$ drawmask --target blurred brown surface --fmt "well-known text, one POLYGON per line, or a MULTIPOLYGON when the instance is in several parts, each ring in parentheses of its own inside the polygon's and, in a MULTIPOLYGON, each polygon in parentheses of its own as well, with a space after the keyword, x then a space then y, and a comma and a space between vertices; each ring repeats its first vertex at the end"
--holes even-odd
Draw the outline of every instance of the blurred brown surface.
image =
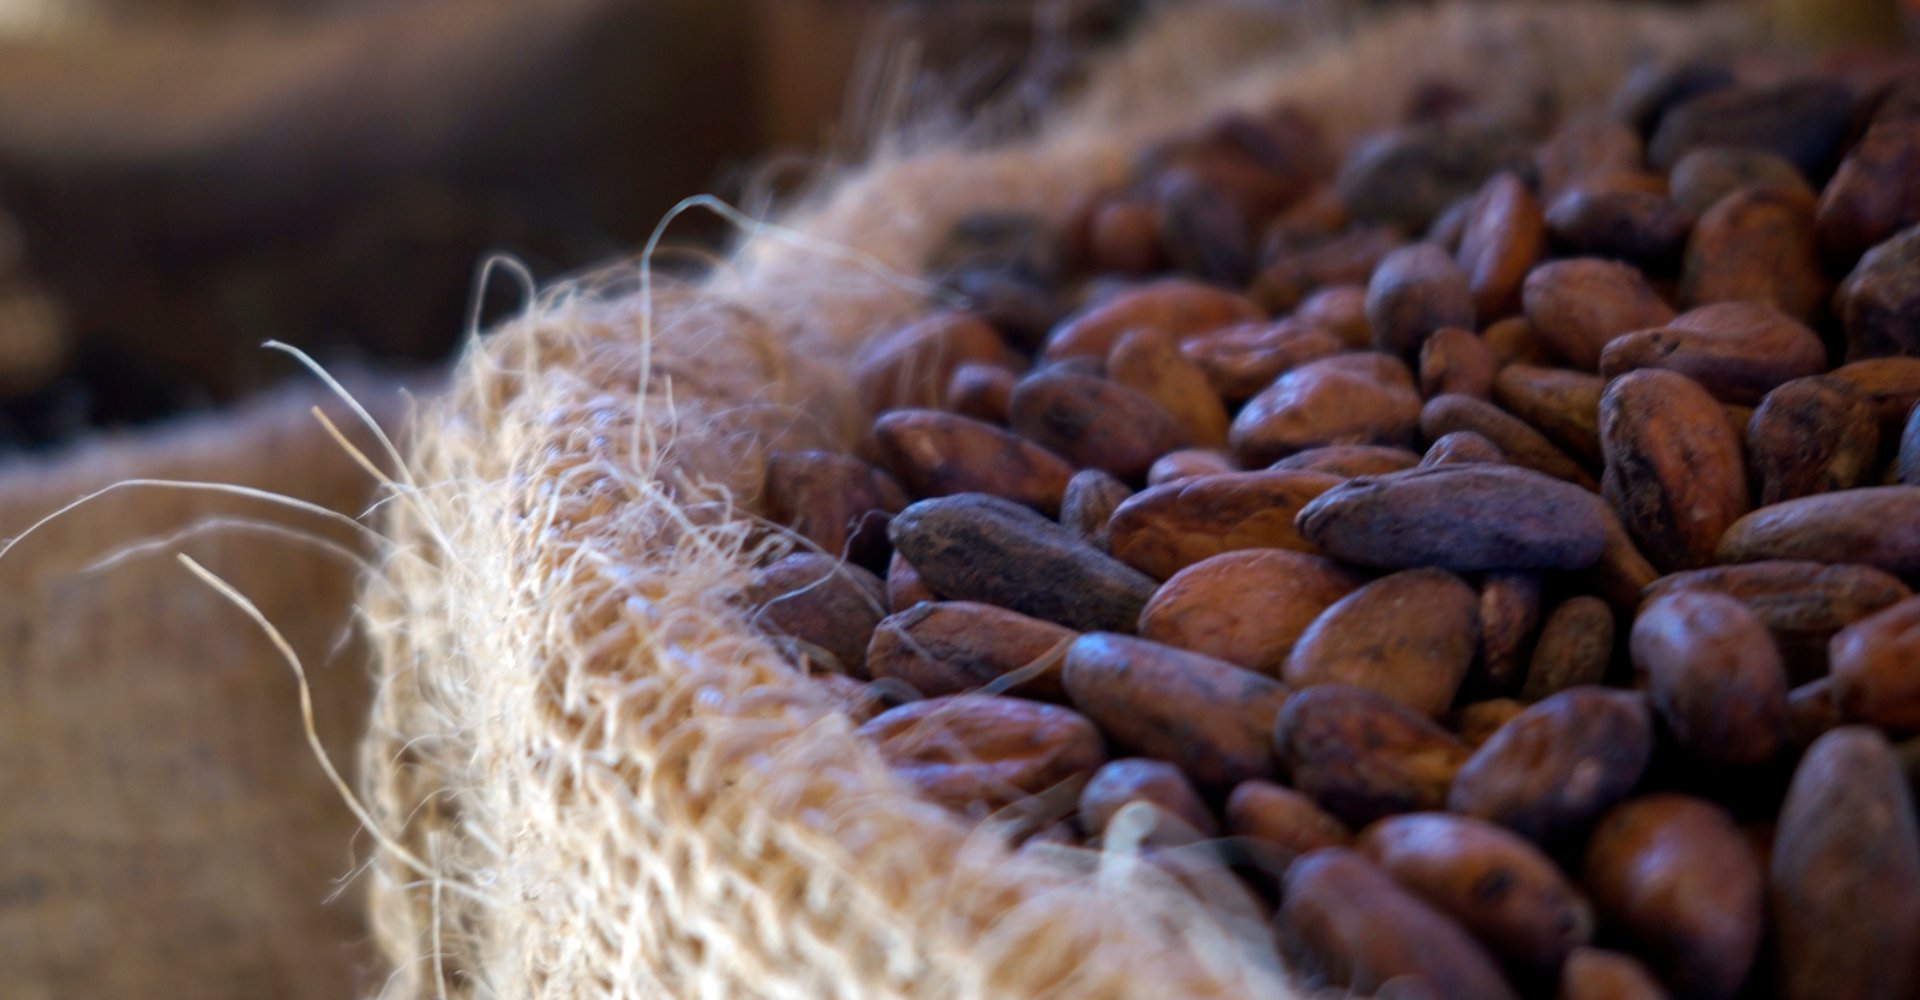
MULTIPOLYGON (((390 4, 320 4, 298 17, 158 18, 79 24, 0 40, 0 214, 0 244, 0 300, 9 285, 32 287, 59 303, 70 348, 66 399, 14 401, 46 423, 17 430, 27 440, 53 440, 91 424, 115 424, 230 400, 262 384, 270 370, 254 347, 271 336, 340 356, 439 359, 463 336, 477 266, 490 252, 512 252, 546 280, 626 253, 677 199, 713 186, 724 165, 757 149, 750 103, 755 53, 742 39, 748 0, 637 3, 630 0, 415 0, 390 4)), ((496 307, 513 303, 518 292, 501 287, 496 307)))
MULTIPOLYGON (((0 34, 0 427, 0 446, 42 444, 186 410, 226 404, 263 384, 273 369, 254 347, 272 336, 333 358, 440 359, 466 331, 478 263, 494 252, 519 257, 542 283, 628 255, 680 198, 708 191, 764 212, 766 194, 804 191, 816 169, 859 160, 870 136, 904 120, 966 121, 979 102, 1011 94, 1032 104, 1074 55, 1115 34, 1141 0, 223 0, 199 8, 163 0, 28 0, 73 13, 34 33, 0 34)), ((675 224, 671 243, 715 246, 731 235, 711 217, 694 212, 675 224)), ((484 298, 483 319, 518 303, 519 290, 499 281, 484 298)))
MULTIPOLYGON (((227 526, 95 572, 87 568, 115 552, 222 517, 255 518, 357 547, 359 540, 312 515, 283 513, 261 502, 211 494, 140 488, 112 494, 51 523, 0 560, 0 994, 12 1000, 342 998, 370 985, 357 896, 331 897, 354 864, 355 825, 308 751, 293 675, 258 628, 173 559, 185 551, 251 598, 297 649, 313 680, 319 733, 334 759, 350 769, 369 694, 364 652, 346 638, 356 572, 348 560, 254 530, 227 526)), ((243 483, 358 514, 371 496, 370 481, 307 414, 314 392, 286 391, 230 414, 139 437, 97 443, 52 462, 0 466, 0 537, 16 536, 28 523, 80 495, 126 478, 159 477, 243 483)), ((391 384, 360 388, 371 407, 392 417, 400 400, 391 384)))

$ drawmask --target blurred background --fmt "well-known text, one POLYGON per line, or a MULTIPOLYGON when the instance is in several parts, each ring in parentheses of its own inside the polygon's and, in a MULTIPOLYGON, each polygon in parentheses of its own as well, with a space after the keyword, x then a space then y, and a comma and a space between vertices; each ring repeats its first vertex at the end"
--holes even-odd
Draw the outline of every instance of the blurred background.
MULTIPOLYGON (((423 365, 444 358, 470 326, 516 304, 520 290, 497 281, 476 298, 476 268, 490 253, 512 254, 543 283, 631 252, 676 200, 709 191, 757 212, 834 164, 854 161, 893 122, 1018 103, 1070 82, 1076 66, 1161 0, 313 0, 0 0, 0 452, 45 448, 87 433, 228 404, 290 372, 287 359, 257 349, 268 338, 299 345, 333 364, 423 365)), ((1854 1, 1760 0, 1807 33, 1849 29, 1854 1)), ((695 216, 674 230, 680 244, 721 240, 711 219, 695 216)))
MULTIPOLYGON (((1144 5, 1140 0, 701 0, 694 2, 471 0, 0 0, 0 449, 43 449, 87 433, 230 403, 289 373, 287 359, 258 349, 269 338, 297 344, 332 364, 422 365, 444 358, 470 326, 478 264, 493 252, 515 256, 543 283, 631 252, 676 200, 707 191, 757 211, 833 163, 857 159, 884 118, 934 96, 954 109, 1070 73, 1069 60, 1118 35, 1144 5), (845 99, 911 75, 918 92, 887 91, 887 105, 845 99)), ((493 282, 479 302, 481 322, 520 301, 512 282, 493 282)), ((711 220, 694 216, 673 231, 680 244, 721 239, 711 220)))

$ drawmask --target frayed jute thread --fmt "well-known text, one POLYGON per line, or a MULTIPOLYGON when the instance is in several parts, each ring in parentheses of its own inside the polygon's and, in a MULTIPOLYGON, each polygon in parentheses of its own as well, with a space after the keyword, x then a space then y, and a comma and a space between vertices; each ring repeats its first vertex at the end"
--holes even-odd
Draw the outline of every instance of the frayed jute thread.
POLYGON ((737 598, 754 563, 790 544, 753 517, 770 451, 851 445, 861 428, 845 375, 858 346, 927 309, 920 262, 956 219, 986 209, 1058 216, 1077 195, 1121 181, 1134 148, 1222 109, 1294 101, 1328 124, 1337 143, 1398 118, 1411 82, 1439 76, 1491 93, 1522 87, 1546 91, 1567 108, 1594 102, 1637 60, 1732 42, 1743 29, 1721 18, 1613 6, 1527 4, 1410 10, 1332 41, 1295 40, 1228 73, 1217 53, 1237 51, 1250 14, 1188 7, 1097 75, 1085 100, 1028 140, 999 148, 893 150, 775 228, 755 231, 728 264, 698 286, 641 277, 644 294, 562 288, 469 349, 452 391, 421 418, 401 495, 388 507, 393 543, 364 604, 380 663, 372 725, 360 762, 369 821, 399 849, 379 851, 370 868, 372 933, 394 968, 383 993, 396 997, 1275 997, 1289 995, 1269 936, 1127 848, 1096 855, 1040 845, 1014 852, 905 790, 828 695, 751 628, 737 598))

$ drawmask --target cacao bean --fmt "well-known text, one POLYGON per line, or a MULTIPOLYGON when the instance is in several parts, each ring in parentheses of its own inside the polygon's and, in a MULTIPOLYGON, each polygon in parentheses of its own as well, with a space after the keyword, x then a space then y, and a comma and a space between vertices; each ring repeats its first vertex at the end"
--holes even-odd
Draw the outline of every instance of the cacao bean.
POLYGON ((1516 312, 1520 306, 1519 291, 1526 274, 1546 252, 1546 231, 1540 203, 1515 174, 1501 172, 1488 181, 1468 205, 1458 255, 1468 279, 1474 314, 1486 321, 1516 312))
POLYGON ((1525 970, 1550 975, 1556 972, 1572 950, 1589 942, 1594 921, 1587 903, 1547 857, 1528 841, 1486 821, 1440 813, 1418 813, 1384 819, 1363 830, 1355 848, 1401 885, 1465 927, 1495 955, 1525 970))
POLYGON ((1466 329, 1450 327, 1438 330, 1422 344, 1419 357, 1419 380, 1422 395, 1430 399, 1443 394, 1456 394, 1482 399, 1490 396, 1497 368, 1493 354, 1481 339, 1466 329))
POLYGON ((1833 997, 1882 998, 1910 997, 1920 990, 1920 971, 1914 960, 1915 941, 1920 941, 1920 832, 1916 828, 1909 790, 1893 751, 1879 734, 1863 727, 1841 727, 1817 739, 1800 763, 1783 804, 1770 865, 1771 909, 1776 929, 1780 997, 1792 1000, 1833 997))
POLYGON ((1178 341, 1225 326, 1262 319, 1262 314, 1250 300, 1217 287, 1188 279, 1168 278, 1131 288, 1089 307, 1060 324, 1047 337, 1042 358, 1051 361, 1080 356, 1104 359, 1121 335, 1138 328, 1158 329, 1178 341))
POLYGON ((1614 378, 1602 396, 1600 411, 1602 442, 1606 463, 1602 490, 1635 541, 1655 564, 1667 568, 1692 568, 1715 562, 1715 547, 1728 527, 1748 511, 1748 492, 1740 439, 1721 408, 1699 384, 1679 373, 1646 368, 1614 378))
POLYGON ((1229 795, 1224 812, 1226 829, 1231 835, 1244 839, 1243 850, 1252 863, 1275 875, 1283 875, 1296 858, 1321 848, 1351 844, 1352 836, 1345 826, 1296 791, 1270 782, 1255 779, 1243 782, 1229 795))
POLYGON ((1361 565, 1391 568, 1434 566, 1460 572, 1491 570, 1576 569, 1594 565, 1605 545, 1605 521, 1598 498, 1577 487, 1529 470, 1504 465, 1469 464, 1441 466, 1350 480, 1323 493, 1300 510, 1298 522, 1301 537, 1336 558, 1361 565))
POLYGON ((1479 434, 1496 445, 1511 463, 1592 490, 1599 486, 1587 471, 1525 422, 1482 400, 1460 395, 1441 395, 1429 400, 1420 413, 1420 430, 1430 441, 1453 432, 1470 431, 1479 434))
POLYGON ((1281 712, 1273 735, 1274 746, 1295 787, 1340 820, 1356 827, 1399 813, 1437 810, 1447 800, 1450 783, 1468 755, 1467 746, 1426 717, 1382 695, 1341 684, 1321 684, 1296 693, 1281 712))
POLYGON ((1888 573, 1863 565, 1829 565, 1808 561, 1769 560, 1673 574, 1651 583, 1643 593, 1647 601, 1685 590, 1721 593, 1744 602, 1769 627, 1795 681, 1802 683, 1827 673, 1829 639, 1841 628, 1911 596, 1907 587, 1888 573))
POLYGON ((868 641, 884 613, 885 587, 872 573, 822 553, 798 552, 756 571, 743 596, 754 609, 754 623, 770 631, 797 640, 802 654, 825 670, 867 679, 866 652, 868 641))
POLYGON ((949 598, 991 604, 1082 631, 1105 629, 1131 630, 1155 587, 1153 581, 1075 537, 1071 532, 1024 507, 981 493, 919 501, 906 508, 889 526, 890 538, 931 590, 949 598))
POLYGON ((1212 388, 1205 371, 1182 354, 1174 339, 1160 330, 1142 329, 1122 335, 1107 358, 1107 377, 1145 396, 1178 424, 1189 442, 1200 448, 1224 447, 1229 420, 1226 408, 1212 388))
POLYGON ((1327 609, 1362 585, 1360 580, 1328 560, 1278 549, 1250 549, 1217 555, 1184 568, 1165 582, 1142 611, 1138 633, 1144 638, 1196 652, 1277 678, 1299 638, 1327 609))
POLYGON ((1596 371, 1603 348, 1619 334, 1664 325, 1674 317, 1674 311, 1662 301, 1640 272, 1622 263, 1594 258, 1577 258, 1553 262, 1534 269, 1523 284, 1524 313, 1547 350, 1578 370, 1596 371))
POLYGON ((1836 304, 1847 333, 1847 359, 1851 362, 1896 355, 1910 358, 1920 354, 1920 225, 1906 230, 1867 251, 1836 293, 1836 304))
POLYGON ((982 695, 958 695, 909 703, 883 713, 861 726, 860 732, 876 746, 896 774, 933 800, 963 814, 978 816, 1061 784, 1083 779, 1106 757, 1099 733, 1087 719, 1066 708, 1026 700, 982 695))
POLYGON ((1722 402, 1751 405, 1760 401, 1769 391, 1791 380, 1818 374, 1826 369, 1826 349, 1812 330, 1768 305, 1757 302, 1721 302, 1684 313, 1663 327, 1629 333, 1613 339, 1601 353, 1601 373, 1610 378, 1638 369, 1657 368, 1675 371, 1690 377, 1722 402))
POLYGON ((1788 677, 1765 623, 1738 600, 1717 593, 1682 590, 1647 603, 1632 626, 1630 645, 1633 661, 1648 681, 1651 704, 1678 745, 1700 759, 1735 767, 1762 764, 1775 756, 1785 740, 1788 711, 1788 677))
POLYGON ((1398 573, 1376 580, 1339 599, 1309 625, 1285 661, 1284 680, 1295 689, 1336 682, 1381 694, 1434 719, 1446 713, 1473 659, 1480 627, 1477 595, 1461 579, 1441 570, 1427 569, 1398 573))
POLYGON ((995 685, 989 693, 1008 693, 1055 702, 1066 701, 1059 674, 1065 649, 1077 635, 1072 630, 990 605, 962 601, 921 603, 881 620, 873 632, 865 660, 873 678, 898 678, 926 697, 960 694, 995 685), (1001 690, 995 681, 1018 679, 1001 690))
POLYGON ((1140 482, 1158 456, 1190 443, 1180 423, 1148 397, 1112 380, 1065 371, 1043 370, 1027 376, 1017 384, 1009 402, 1009 422, 1015 431, 1081 468, 1099 468, 1126 482, 1140 482))
POLYGON ((1588 595, 1578 595, 1565 601, 1550 614, 1543 626, 1528 669, 1522 696, 1526 701, 1539 701, 1565 690, 1585 685, 1598 685, 1603 681, 1612 658, 1615 635, 1614 617, 1606 602, 1588 595))
POLYGON ((1750 469, 1758 485, 1758 503, 1764 506, 1815 494, 1850 489, 1863 484, 1878 458, 1879 426, 1869 401, 1844 381, 1818 376, 1788 381, 1766 395, 1747 426, 1747 453, 1750 469))
POLYGON ((1909 598, 1852 623, 1835 633, 1830 646, 1832 696, 1841 715, 1896 732, 1920 732, 1920 672, 1914 665, 1920 662, 1920 599, 1909 598))
POLYGON ((1421 456, 1405 448, 1375 445, 1330 445, 1298 452, 1273 464, 1270 468, 1274 470, 1294 470, 1318 472, 1343 478, 1382 474, 1413 468, 1420 464, 1421 456))
POLYGON ((1537 843, 1551 847, 1582 835, 1599 815, 1630 793, 1646 770, 1653 750, 1652 720, 1645 700, 1638 695, 1582 686, 1561 692, 1535 704, 1494 734, 1460 767, 1447 798, 1447 810, 1496 822, 1537 843))
POLYGON ((1375 380, 1346 357, 1336 356, 1305 364, 1284 374, 1248 402, 1232 422, 1229 439, 1234 451, 1246 465, 1264 465, 1305 449, 1333 444, 1362 444, 1409 445, 1415 440, 1421 399, 1411 388, 1375 380))
POLYGON ((1729 526, 1719 544, 1719 558, 1726 562, 1747 562, 1771 559, 1800 559, 1838 564, 1855 563, 1873 566, 1895 574, 1920 573, 1920 486, 1886 486, 1857 489, 1801 498, 1764 507, 1742 517, 1729 526))
POLYGON ((1082 635, 1067 650, 1063 678, 1071 702, 1117 744, 1144 755, 1175 764, 1201 789, 1221 790, 1249 779, 1271 777, 1275 766, 1269 735, 1288 694, 1286 687, 1272 679, 1219 660, 1145 640, 1107 633, 1082 635))
POLYGON ((1725 197, 1743 189, 1777 187, 1814 197, 1814 192, 1798 169, 1785 159, 1762 150, 1723 146, 1707 146, 1690 151, 1676 163, 1669 178, 1672 197, 1681 208, 1697 219, 1725 197))
POLYGON ((1710 803, 1679 794, 1663 793, 1633 799, 1614 808, 1600 821, 1586 850, 1582 882, 1602 919, 1620 928, 1675 993, 1691 997, 1730 999, 1745 981, 1759 948, 1764 917, 1764 876, 1757 858, 1728 814, 1710 803))
POLYGON ((1324 848, 1300 858, 1286 871, 1279 931, 1282 948, 1299 976, 1311 985, 1330 985, 1356 995, 1374 995, 1398 977, 1418 981, 1421 995, 1438 1000, 1509 1000, 1515 995, 1487 953, 1461 927, 1404 889, 1356 853, 1344 848, 1324 848))
POLYGON ((1183 568, 1223 552, 1260 547, 1312 551, 1295 526, 1296 515, 1308 502, 1340 483, 1340 478, 1316 472, 1283 470, 1192 477, 1143 490, 1117 507, 1110 523, 1110 549, 1115 557, 1153 578, 1162 581, 1183 568))
POLYGON ((1081 826, 1091 838, 1103 835, 1115 814, 1130 803, 1145 801, 1162 813, 1144 839, 1149 844, 1178 844, 1216 835, 1218 828, 1212 815, 1179 768, 1164 761, 1130 758, 1109 761, 1098 769, 1081 792, 1078 814, 1081 826))
POLYGON ((931 410, 896 410, 881 417, 874 425, 875 438, 884 463, 906 487, 918 496, 944 496, 969 493, 991 494, 1050 514, 1057 511, 1074 469, 1066 460, 1041 446, 992 425, 953 414, 931 410))

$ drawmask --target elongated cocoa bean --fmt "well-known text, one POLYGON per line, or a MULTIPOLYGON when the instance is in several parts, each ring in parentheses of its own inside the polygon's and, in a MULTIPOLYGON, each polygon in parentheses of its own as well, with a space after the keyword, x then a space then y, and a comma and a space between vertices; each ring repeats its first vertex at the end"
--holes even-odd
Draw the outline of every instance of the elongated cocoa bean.
POLYGON ((928 587, 949 599, 981 601, 1083 631, 1103 629, 1131 630, 1154 589, 1153 581, 1073 536, 1068 530, 1017 504, 981 493, 919 501, 906 509, 891 522, 889 534, 895 546, 915 568, 928 587))
POLYGON ((1433 566, 1464 572, 1500 569, 1577 569, 1593 565, 1605 546, 1605 523, 1598 499, 1582 489, 1533 471, 1503 465, 1469 464, 1442 466, 1352 480, 1321 495, 1302 509, 1298 521, 1302 537, 1335 557, 1362 565, 1398 568, 1433 566))

